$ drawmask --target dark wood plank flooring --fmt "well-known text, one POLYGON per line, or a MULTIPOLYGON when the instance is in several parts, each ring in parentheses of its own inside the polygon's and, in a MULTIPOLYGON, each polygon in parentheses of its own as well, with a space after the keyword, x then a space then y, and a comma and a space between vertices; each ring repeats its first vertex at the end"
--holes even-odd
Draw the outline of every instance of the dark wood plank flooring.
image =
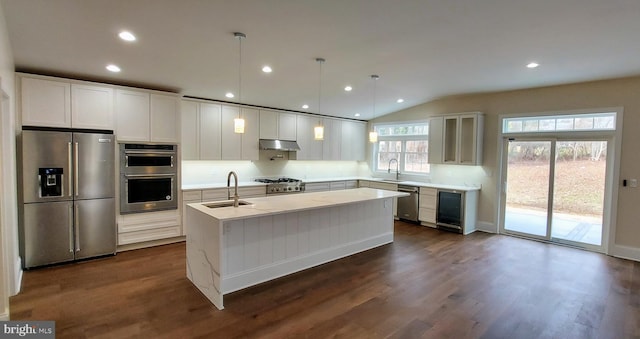
POLYGON ((22 293, 10 299, 11 320, 56 320, 57 338, 219 338, 252 337, 281 338, 289 337, 322 338, 330 337, 369 338, 640 338, 640 263, 615 258, 580 250, 505 236, 476 233, 464 236, 397 222, 394 243, 225 296, 225 310, 219 311, 205 299, 185 277, 185 244, 181 243, 121 253, 114 257, 24 272, 22 293))

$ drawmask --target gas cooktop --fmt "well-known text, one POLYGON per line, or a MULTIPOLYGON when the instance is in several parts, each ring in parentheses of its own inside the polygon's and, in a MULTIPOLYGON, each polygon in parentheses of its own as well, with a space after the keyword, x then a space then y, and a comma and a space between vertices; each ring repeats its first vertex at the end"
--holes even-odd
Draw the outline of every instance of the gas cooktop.
POLYGON ((266 194, 279 194, 296 193, 300 193, 304 191, 305 187, 304 183, 299 179, 287 178, 277 178, 273 179, 269 178, 254 179, 257 182, 267 183, 266 190, 266 194))

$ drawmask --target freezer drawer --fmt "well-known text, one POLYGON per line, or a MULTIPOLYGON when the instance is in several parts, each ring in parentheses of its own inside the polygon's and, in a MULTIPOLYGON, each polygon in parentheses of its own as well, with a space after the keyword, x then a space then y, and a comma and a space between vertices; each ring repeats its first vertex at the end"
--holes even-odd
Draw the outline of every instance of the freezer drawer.
POLYGON ((68 261, 72 261, 74 257, 73 211, 73 203, 69 201, 58 202, 42 203, 24 204, 24 266, 27 268, 68 261))
POLYGON ((81 200, 75 202, 75 237, 74 241, 75 245, 75 255, 76 259, 80 259, 116 253, 116 235, 117 231, 115 217, 115 198, 102 199, 81 200))

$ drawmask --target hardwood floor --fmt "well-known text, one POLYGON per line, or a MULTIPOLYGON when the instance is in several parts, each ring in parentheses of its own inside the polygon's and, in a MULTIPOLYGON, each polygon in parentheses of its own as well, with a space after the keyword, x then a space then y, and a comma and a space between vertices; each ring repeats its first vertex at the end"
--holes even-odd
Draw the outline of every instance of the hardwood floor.
POLYGON ((181 243, 121 253, 114 257, 24 272, 22 293, 11 298, 11 320, 56 320, 57 338, 118 338, 141 337, 179 338, 290 337, 324 338, 329 337, 368 338, 640 338, 640 263, 610 257, 594 253, 505 236, 476 233, 464 236, 397 222, 394 243, 225 296, 225 310, 219 311, 205 299, 185 277, 185 244, 181 243))

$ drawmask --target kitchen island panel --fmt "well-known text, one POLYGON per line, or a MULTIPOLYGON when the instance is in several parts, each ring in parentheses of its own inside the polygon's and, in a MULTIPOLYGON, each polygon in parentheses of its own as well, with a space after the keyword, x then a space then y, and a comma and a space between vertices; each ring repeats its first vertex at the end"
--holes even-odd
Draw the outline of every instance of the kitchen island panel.
MULTIPOLYGON (((222 309, 222 283, 221 279, 222 265, 221 259, 222 257, 222 235, 220 222, 201 213, 187 213, 187 219, 191 227, 186 239, 187 245, 187 277, 217 308, 222 309)), ((188 208, 189 212, 193 209, 188 208)))
POLYGON ((188 221, 194 225, 193 230, 187 236, 188 277, 209 300, 219 309, 223 309, 222 296, 235 291, 392 242, 393 234, 392 197, 367 201, 361 201, 351 204, 326 207, 321 209, 301 210, 283 214, 278 214, 225 221, 220 221, 190 206, 187 212, 188 221))

